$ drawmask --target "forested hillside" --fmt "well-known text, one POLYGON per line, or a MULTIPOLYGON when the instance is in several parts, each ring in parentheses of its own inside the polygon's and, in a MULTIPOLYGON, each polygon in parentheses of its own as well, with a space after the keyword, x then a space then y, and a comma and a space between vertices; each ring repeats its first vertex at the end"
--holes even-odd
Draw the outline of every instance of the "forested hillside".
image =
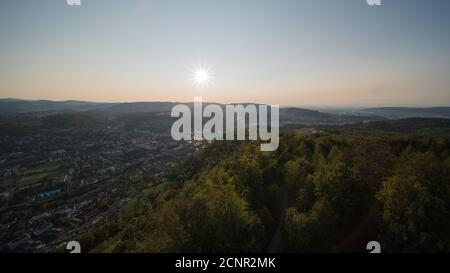
POLYGON ((226 142, 214 143, 171 171, 165 180, 156 186, 150 187, 123 209, 115 221, 111 221, 79 237, 84 251, 103 252, 328 252, 355 251, 364 252, 366 243, 372 240, 379 240, 384 251, 403 252, 432 251, 450 251, 450 140, 444 137, 424 137, 364 132, 364 134, 342 134, 315 136, 287 133, 281 136, 280 147, 276 152, 264 153, 259 151, 259 144, 255 142, 226 142))

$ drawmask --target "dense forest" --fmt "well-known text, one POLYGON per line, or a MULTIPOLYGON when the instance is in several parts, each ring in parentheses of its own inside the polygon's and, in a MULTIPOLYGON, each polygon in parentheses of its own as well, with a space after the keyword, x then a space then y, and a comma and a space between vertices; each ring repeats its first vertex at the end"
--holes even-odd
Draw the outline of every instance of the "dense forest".
POLYGON ((450 140, 446 137, 417 136, 392 133, 345 132, 319 135, 307 135, 292 131, 281 134, 280 147, 276 152, 260 152, 258 142, 221 142, 213 143, 172 170, 163 181, 145 190, 125 207, 115 219, 81 235, 79 239, 84 251, 105 252, 365 252, 366 243, 378 239, 384 252, 427 252, 450 251, 450 140))

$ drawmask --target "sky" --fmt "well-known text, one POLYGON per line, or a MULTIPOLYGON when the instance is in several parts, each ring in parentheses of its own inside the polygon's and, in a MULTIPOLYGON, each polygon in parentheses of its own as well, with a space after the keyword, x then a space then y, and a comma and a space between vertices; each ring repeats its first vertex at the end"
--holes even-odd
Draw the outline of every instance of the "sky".
POLYGON ((450 106, 450 0, 382 0, 382 6, 369 6, 365 0, 81 0, 81 6, 68 6, 65 0, 0 0, 0 98, 13 98, 117 102, 142 101, 192 101, 195 96, 202 96, 204 101, 225 103, 248 102, 298 106, 356 107, 364 106, 450 106), (197 86, 192 79, 192 70, 201 66, 211 75, 208 86, 197 86))

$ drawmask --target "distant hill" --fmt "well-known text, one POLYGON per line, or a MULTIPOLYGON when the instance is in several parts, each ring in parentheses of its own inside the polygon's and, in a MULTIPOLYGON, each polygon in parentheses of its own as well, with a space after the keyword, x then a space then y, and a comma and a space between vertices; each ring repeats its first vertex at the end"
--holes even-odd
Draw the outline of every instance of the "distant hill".
POLYGON ((133 113, 139 113, 162 112, 166 112, 171 110, 174 105, 179 104, 174 102, 133 102, 129 103, 121 103, 115 104, 103 109, 105 111, 116 114, 133 113))
POLYGON ((45 112, 72 111, 91 111, 99 113, 115 115, 119 114, 136 113, 164 112, 169 111, 177 103, 173 102, 141 102, 119 103, 101 103, 81 101, 61 101, 39 100, 30 100, 8 99, 0 99, 0 115, 5 115, 26 113, 45 112))
POLYGON ((285 125, 286 124, 303 124, 307 125, 316 124, 345 124, 361 122, 375 121, 384 120, 385 118, 373 115, 346 115, 326 113, 314 110, 305 109, 301 108, 280 108, 280 122, 285 125))
POLYGON ((36 112, 59 111, 85 111, 89 110, 100 109, 110 107, 115 104, 107 103, 100 103, 80 101, 61 101, 39 100, 29 100, 7 99, 0 99, 0 114, 8 114, 29 113, 36 112))
MULTIPOLYGON (((125 114, 154 113, 169 112, 179 102, 140 102, 118 103, 103 103, 80 101, 60 101, 38 100, 0 99, 0 115, 30 114, 29 113, 46 115, 47 113, 60 112, 89 112, 95 115, 110 118, 118 117, 125 114)), ((280 121, 281 125, 294 124, 303 124, 307 125, 318 124, 339 124, 337 125, 374 121, 380 121, 386 119, 421 118, 450 118, 450 107, 418 108, 391 107, 373 108, 361 109, 350 114, 344 113, 326 113, 319 111, 301 108, 290 107, 282 108, 280 110, 280 121)), ((192 108, 194 103, 190 102, 185 104, 192 108)), ((204 102, 204 106, 210 103, 204 102)), ((245 106, 250 103, 244 103, 245 106)))
MULTIPOLYGON (((146 113, 169 112, 178 102, 141 102, 119 103, 99 103, 79 101, 71 101, 27 100, 5 99, 0 99, 0 114, 17 114, 24 113, 70 111, 89 111, 105 115, 111 115, 115 116, 124 114, 141 113, 146 113)), ((312 122, 323 121, 332 118, 334 115, 312 110, 299 108, 280 108, 280 119, 287 122, 312 122)), ((190 108, 194 105, 191 103, 186 103, 190 108)), ((204 105, 210 104, 205 101, 204 105)), ((244 105, 250 104, 246 102, 244 105)))
POLYGON ((291 107, 289 108, 281 108, 280 111, 280 119, 287 120, 295 120, 300 116, 304 118, 315 119, 326 119, 332 117, 332 115, 331 114, 323 113, 318 111, 300 108, 295 108, 291 107))
POLYGON ((356 130, 378 131, 396 133, 403 133, 419 135, 450 135, 450 119, 440 118, 408 118, 404 119, 393 119, 381 121, 376 121, 364 123, 352 124, 343 128, 358 129, 356 130))
POLYGON ((359 113, 373 115, 382 116, 388 118, 404 118, 417 117, 440 118, 450 118, 450 107, 442 107, 420 108, 394 107, 382 107, 380 108, 369 108, 358 111, 359 113))

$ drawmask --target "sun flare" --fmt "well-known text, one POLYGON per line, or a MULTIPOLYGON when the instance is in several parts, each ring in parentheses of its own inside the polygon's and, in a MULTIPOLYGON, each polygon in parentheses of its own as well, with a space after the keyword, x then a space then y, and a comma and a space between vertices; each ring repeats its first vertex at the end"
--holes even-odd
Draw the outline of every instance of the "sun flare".
POLYGON ((210 72, 207 68, 203 67, 198 67, 194 69, 193 68, 192 79, 193 81, 196 86, 203 87, 207 87, 210 83, 212 77, 210 72))

